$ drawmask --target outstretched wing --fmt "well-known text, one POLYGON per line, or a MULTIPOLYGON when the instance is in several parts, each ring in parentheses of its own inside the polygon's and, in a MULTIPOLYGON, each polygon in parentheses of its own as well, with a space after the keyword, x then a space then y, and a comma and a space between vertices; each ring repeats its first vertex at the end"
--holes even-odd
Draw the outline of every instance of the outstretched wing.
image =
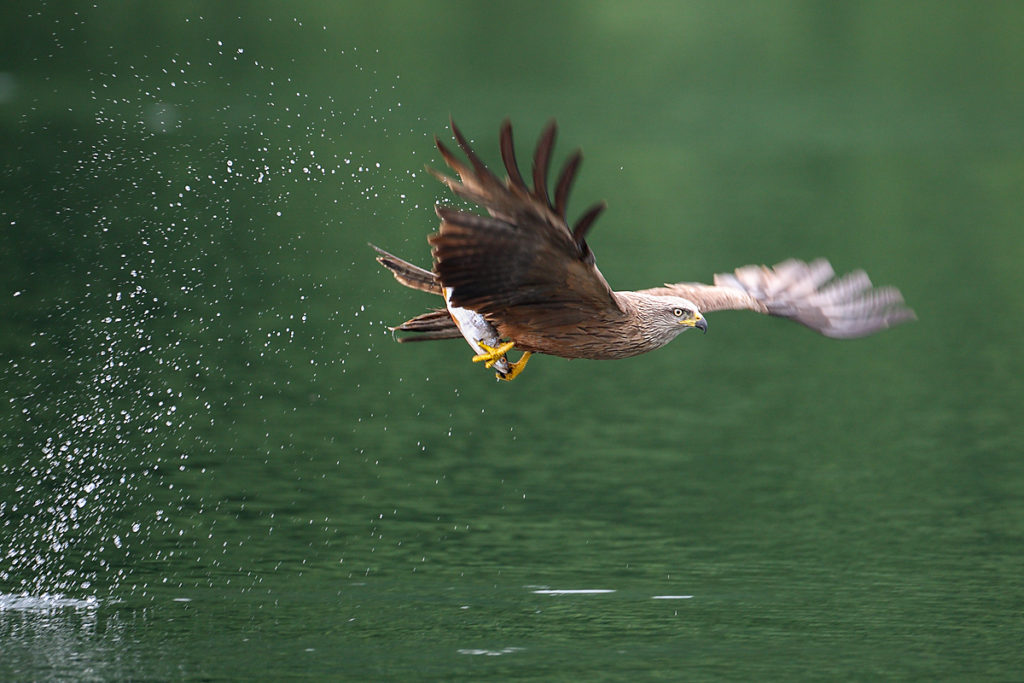
POLYGON ((488 209, 489 217, 440 205, 435 209, 442 222, 438 232, 430 236, 435 272, 444 286, 453 288, 451 303, 483 314, 507 335, 511 330, 540 332, 545 326, 570 325, 595 317, 610 318, 623 315, 609 285, 597 268, 584 236, 604 207, 603 203, 591 207, 571 229, 565 215, 569 192, 582 157, 578 151, 568 159, 556 183, 553 201, 548 191, 547 178, 556 130, 554 122, 549 123, 540 137, 533 160, 533 188, 525 184, 516 162, 510 122, 503 122, 499 143, 508 179, 499 180, 477 156, 453 121, 451 126, 456 140, 470 162, 468 166, 456 158, 438 139, 436 143, 447 165, 459 175, 458 180, 433 171, 455 194, 488 209))
POLYGON ((792 258, 773 267, 751 265, 738 268, 733 273, 715 274, 714 285, 695 283, 679 283, 644 291, 651 294, 669 294, 684 297, 696 303, 704 313, 719 310, 749 310, 793 320, 825 336, 835 338, 852 338, 863 337, 915 318, 914 312, 906 306, 899 290, 892 287, 874 288, 866 273, 858 269, 837 279, 828 260, 818 259, 809 264, 792 258))

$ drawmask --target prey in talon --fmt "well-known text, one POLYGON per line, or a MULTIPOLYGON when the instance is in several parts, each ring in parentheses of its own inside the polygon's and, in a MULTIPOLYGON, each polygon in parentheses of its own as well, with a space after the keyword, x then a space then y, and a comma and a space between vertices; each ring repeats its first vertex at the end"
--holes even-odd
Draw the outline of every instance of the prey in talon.
POLYGON ((433 273, 409 263, 371 244, 378 253, 377 260, 391 271, 399 282, 411 288, 444 296, 446 308, 432 311, 421 315, 391 329, 395 331, 414 332, 418 334, 398 338, 401 342, 456 338, 463 337, 474 351, 473 362, 483 362, 487 368, 494 368, 497 378, 508 381, 514 379, 525 366, 530 354, 525 352, 519 362, 511 363, 505 355, 515 346, 512 342, 503 342, 496 328, 480 313, 453 305, 451 301, 452 289, 441 286, 433 273))
POLYGON ((468 309, 452 305, 451 300, 452 288, 446 286, 443 290, 447 309, 459 330, 476 355, 472 358, 473 362, 484 362, 486 368, 494 368, 499 379, 511 379, 512 367, 505 354, 515 346, 512 342, 503 343, 496 329, 480 314, 468 309))
POLYGON ((434 209, 441 222, 438 231, 428 237, 433 261, 432 271, 420 268, 376 247, 378 259, 404 286, 442 296, 446 306, 424 313, 391 329, 409 334, 398 338, 399 342, 464 338, 475 353, 473 360, 495 370, 499 379, 512 380, 521 373, 532 353, 596 360, 622 359, 658 349, 688 329, 708 330, 707 313, 722 310, 746 310, 792 320, 830 338, 848 339, 866 336, 916 318, 896 287, 875 287, 864 271, 857 270, 837 278, 831 265, 825 258, 807 262, 791 258, 772 267, 751 265, 714 275, 714 284, 683 282, 637 291, 614 291, 599 270, 586 236, 605 207, 602 201, 588 208, 571 226, 567 217, 568 197, 582 159, 578 151, 570 155, 556 179, 552 193, 547 179, 557 130, 553 121, 543 129, 532 157, 532 182, 528 186, 517 163, 511 125, 506 119, 499 132, 499 143, 505 178, 497 177, 474 151, 458 127, 451 123, 452 134, 469 163, 459 159, 436 137, 436 148, 457 178, 427 169, 456 195, 486 210, 487 216, 439 204, 434 209), (514 349, 523 353, 515 364, 506 355, 514 349))

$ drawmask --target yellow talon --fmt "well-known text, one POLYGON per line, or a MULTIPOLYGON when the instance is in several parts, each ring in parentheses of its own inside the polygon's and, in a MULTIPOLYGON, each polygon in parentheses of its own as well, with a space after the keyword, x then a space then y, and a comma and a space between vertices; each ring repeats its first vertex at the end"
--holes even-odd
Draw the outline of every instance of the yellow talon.
POLYGON ((485 367, 489 368, 493 366, 496 362, 504 357, 506 353, 514 348, 514 342, 504 342, 495 348, 481 342, 477 342, 480 347, 484 349, 486 353, 475 355, 472 359, 473 362, 485 362, 485 367))
MULTIPOLYGON (((472 358, 472 362, 484 362, 486 368, 491 368, 499 361, 506 358, 506 354, 514 348, 515 344, 511 341, 502 343, 495 347, 490 346, 478 340, 477 344, 487 352, 476 355, 472 358)), ((500 373, 496 373, 496 377, 505 381, 510 381, 514 379, 522 372, 526 365, 531 354, 530 352, 524 352, 519 361, 509 364, 510 368, 509 372, 505 374, 500 373)))
POLYGON ((510 365, 510 371, 506 374, 496 373, 496 378, 506 381, 511 381, 517 377, 524 369, 531 355, 531 352, 524 352, 520 359, 520 360, 510 365))

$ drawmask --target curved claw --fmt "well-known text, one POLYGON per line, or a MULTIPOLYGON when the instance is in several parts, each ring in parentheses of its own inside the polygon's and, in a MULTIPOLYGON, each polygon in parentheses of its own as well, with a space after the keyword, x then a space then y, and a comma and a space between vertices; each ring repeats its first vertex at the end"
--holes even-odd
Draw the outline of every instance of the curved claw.
POLYGON ((500 373, 496 373, 497 378, 504 381, 511 381, 517 377, 524 369, 531 355, 531 352, 525 351, 520 359, 520 360, 510 365, 510 371, 503 375, 500 373))

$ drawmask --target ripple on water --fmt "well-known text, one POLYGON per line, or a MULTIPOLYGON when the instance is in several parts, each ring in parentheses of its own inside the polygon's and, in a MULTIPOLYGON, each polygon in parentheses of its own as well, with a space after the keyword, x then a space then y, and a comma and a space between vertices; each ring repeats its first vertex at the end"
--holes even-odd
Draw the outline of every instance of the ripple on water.
POLYGON ((517 647, 507 647, 499 650, 481 649, 474 649, 466 648, 457 650, 457 654, 479 656, 498 656, 515 653, 523 650, 523 648, 517 647))

